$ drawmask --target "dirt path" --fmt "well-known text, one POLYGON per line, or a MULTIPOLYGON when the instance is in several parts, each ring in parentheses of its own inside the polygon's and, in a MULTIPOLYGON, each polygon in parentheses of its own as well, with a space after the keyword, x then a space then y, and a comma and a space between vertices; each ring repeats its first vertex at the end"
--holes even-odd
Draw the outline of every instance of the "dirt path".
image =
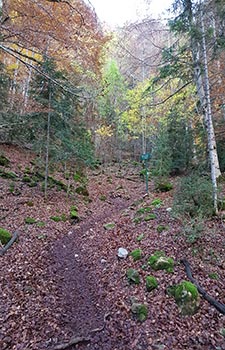
MULTIPOLYGON (((106 320, 110 318, 110 309, 107 309, 107 305, 101 289, 101 282, 98 275, 99 271, 95 273, 95 269, 92 262, 92 257, 99 253, 100 265, 104 266, 106 260, 100 257, 101 244, 104 244, 104 239, 99 237, 99 241, 93 244, 93 249, 85 250, 85 246, 91 243, 90 233, 101 230, 101 236, 106 234, 102 224, 111 221, 130 206, 136 198, 141 199, 138 192, 131 199, 119 198, 114 198, 108 203, 103 203, 101 208, 98 209, 97 215, 92 215, 69 232, 67 237, 57 241, 52 247, 50 252, 53 263, 50 268, 53 274, 54 273, 61 277, 56 279, 57 287, 57 293, 59 293, 58 306, 63 312, 60 318, 60 325, 66 329, 67 334, 77 337, 87 337, 91 336, 90 342, 83 342, 79 343, 79 349, 87 349, 85 348, 97 349, 112 350, 112 342, 116 340, 111 339, 110 334, 106 332, 106 320)), ((77 348, 70 345, 70 349, 77 348)), ((96 256, 93 261, 96 264, 96 256)))

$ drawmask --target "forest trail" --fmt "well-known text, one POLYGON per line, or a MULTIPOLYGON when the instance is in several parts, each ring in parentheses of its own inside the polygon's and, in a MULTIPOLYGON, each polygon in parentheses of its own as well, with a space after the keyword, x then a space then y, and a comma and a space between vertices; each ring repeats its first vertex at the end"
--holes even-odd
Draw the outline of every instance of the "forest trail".
POLYGON ((223 316, 201 297, 199 312, 191 317, 182 317, 173 299, 166 294, 167 287, 187 279, 184 269, 179 263, 180 259, 185 257, 189 259, 194 276, 209 294, 224 304, 224 283, 225 277, 224 254, 224 229, 220 220, 209 220, 205 225, 206 234, 200 236, 194 244, 187 241, 181 222, 173 217, 167 209, 172 204, 173 192, 159 193, 154 190, 154 182, 150 181, 149 195, 145 196, 145 185, 138 175, 140 167, 127 164, 89 172, 88 177, 89 202, 78 195, 75 201, 67 197, 65 192, 50 188, 47 204, 39 186, 31 188, 20 180, 30 162, 30 157, 24 157, 19 150, 3 149, 11 162, 7 171, 14 171, 17 175, 16 181, 1 178, 1 226, 13 231, 18 230, 20 239, 1 257, 2 261, 0 279, 1 296, 0 303, 0 350, 51 350, 69 342, 72 337, 81 337, 89 341, 79 342, 67 349, 116 350, 179 350, 188 349, 211 350, 224 350, 224 337, 225 321, 223 316), (164 271, 153 271, 146 267, 148 257, 157 250, 162 250, 175 261, 174 272, 169 274, 164 271), (131 311, 131 302, 133 298, 148 305, 148 317, 144 323, 138 322, 131 311), (50 218, 56 216, 69 215, 70 207, 74 204, 78 205, 81 221, 73 225, 69 220, 56 222, 50 218), (124 247, 130 252, 139 247, 142 251, 142 259, 134 262, 131 256, 124 260, 118 260, 117 253, 119 247, 124 247), (139 270, 141 282, 138 286, 128 284, 126 273, 129 267, 139 270), (145 289, 145 277, 153 273, 159 283, 159 287, 150 293, 145 289), (24 223, 27 217, 36 219, 33 224, 24 223), (210 278, 209 274, 217 276, 217 280, 210 278), (113 224, 109 229, 104 225, 109 223, 113 224), (149 209, 152 217, 148 219, 149 209))

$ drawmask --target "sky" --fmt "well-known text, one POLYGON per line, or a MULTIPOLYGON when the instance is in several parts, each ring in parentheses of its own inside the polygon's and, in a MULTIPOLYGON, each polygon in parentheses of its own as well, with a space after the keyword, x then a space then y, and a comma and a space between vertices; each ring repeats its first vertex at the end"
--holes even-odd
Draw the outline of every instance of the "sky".
MULTIPOLYGON (((144 0, 90 0, 91 4, 93 5, 95 9, 97 14, 101 21, 105 22, 111 26, 122 25, 127 21, 134 21, 141 17, 145 17, 147 12, 146 13, 147 6, 144 0)), ((148 5, 149 9, 148 11, 148 15, 152 15, 153 18, 157 18, 158 16, 163 14, 163 13, 171 4, 173 0, 152 0, 150 5, 148 5)))

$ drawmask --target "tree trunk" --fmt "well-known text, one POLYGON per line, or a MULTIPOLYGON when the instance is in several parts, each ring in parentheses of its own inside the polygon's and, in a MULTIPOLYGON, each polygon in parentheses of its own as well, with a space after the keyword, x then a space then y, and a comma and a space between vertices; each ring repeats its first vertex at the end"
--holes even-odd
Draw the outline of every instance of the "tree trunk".
POLYGON ((218 212, 218 194, 217 179, 221 174, 220 170, 216 144, 215 135, 212 117, 211 99, 210 94, 210 88, 208 68, 208 62, 206 44, 205 33, 205 29, 203 17, 202 8, 200 8, 201 32, 202 30, 202 44, 203 60, 205 91, 205 100, 206 104, 204 110, 205 110, 206 128, 207 129, 208 145, 209 154, 211 170, 211 176, 213 188, 213 198, 215 211, 218 212))
POLYGON ((49 164, 49 151, 50 137, 50 133, 51 115, 51 84, 49 80, 49 102, 48 109, 49 107, 47 122, 47 127, 46 144, 46 153, 45 170, 45 175, 44 190, 44 194, 46 200, 47 198, 47 192, 48 182, 49 164))

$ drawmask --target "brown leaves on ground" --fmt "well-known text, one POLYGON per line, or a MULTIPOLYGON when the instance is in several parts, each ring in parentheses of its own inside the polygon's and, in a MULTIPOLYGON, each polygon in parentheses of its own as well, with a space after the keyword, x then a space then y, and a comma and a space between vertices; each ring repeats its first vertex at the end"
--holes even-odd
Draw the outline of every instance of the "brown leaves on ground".
MULTIPOLYGON (((18 196, 9 189, 13 181, 0 178, 1 197, 0 208, 0 226, 12 232, 18 230, 20 234, 18 242, 11 247, 1 259, 0 290, 0 349, 5 350, 37 350, 52 349, 58 344, 68 342, 72 336, 91 338, 90 342, 77 344, 69 348, 110 350, 149 349, 177 350, 186 349, 217 350, 225 349, 224 340, 225 319, 208 303, 202 298, 198 313, 191 317, 182 317, 173 299, 166 294, 166 288, 187 278, 183 267, 178 261, 185 256, 191 263, 193 275, 210 295, 221 302, 225 303, 224 286, 225 275, 224 256, 224 223, 216 219, 205 223, 205 230, 195 243, 188 243, 182 229, 182 223, 172 217, 171 213, 166 210, 172 203, 172 192, 161 194, 155 192, 151 183, 149 196, 144 196, 145 184, 139 179, 137 168, 126 165, 120 167, 114 166, 103 170, 96 170, 88 174, 89 184, 90 203, 85 202, 82 196, 76 195, 68 197, 65 192, 59 192, 55 189, 49 190, 49 200, 45 203, 40 186, 30 188, 26 183, 16 182, 19 192, 18 196), (174 274, 146 269, 147 258, 156 250, 162 250, 176 261, 174 274), (148 319, 143 323, 137 322, 130 311, 131 301, 134 296, 139 302, 148 304, 148 319), (69 215, 71 205, 77 205, 82 221, 72 226, 70 220, 55 222, 49 217, 62 214, 69 215), (129 252, 140 247, 144 256, 135 263, 130 255, 125 261, 117 258, 118 247, 125 247, 129 252), (128 268, 135 268, 140 272, 141 284, 133 286, 128 284, 125 273, 128 268), (159 282, 159 287, 148 294, 145 287, 145 276, 153 274, 159 282), (136 211, 149 206, 156 215, 155 219, 146 221, 136 211), (159 198, 163 201, 160 206, 151 207, 151 203, 154 198, 159 198), (23 221, 27 217, 34 217, 37 223, 28 225, 23 221), (110 222, 116 223, 114 228, 106 230, 103 225, 110 222), (166 227, 160 233, 157 229, 160 225, 166 227), (100 332, 92 332, 95 328, 100 328, 100 332), (137 214, 143 219, 136 221, 137 214)), ((4 146, 3 152, 11 161, 9 170, 17 173, 20 178, 26 167, 30 166, 32 155, 17 149, 4 146)))

